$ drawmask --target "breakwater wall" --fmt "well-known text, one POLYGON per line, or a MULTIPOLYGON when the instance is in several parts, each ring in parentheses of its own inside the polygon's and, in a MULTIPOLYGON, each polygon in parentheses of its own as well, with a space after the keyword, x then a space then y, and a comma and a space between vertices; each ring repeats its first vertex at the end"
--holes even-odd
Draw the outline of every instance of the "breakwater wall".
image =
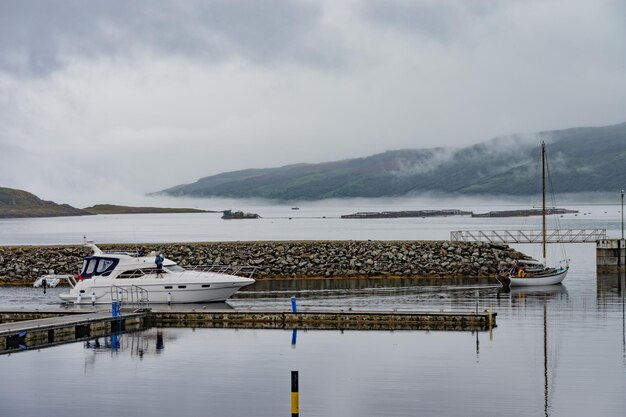
MULTIPOLYGON (((217 242, 150 244, 103 244, 98 246, 103 250, 132 251, 141 246, 148 252, 156 251, 184 266, 219 264, 257 266, 255 279, 398 277, 407 278, 430 277, 493 277, 501 263, 510 263, 524 255, 505 245, 479 242, 421 241, 262 241, 258 242, 217 242)), ((82 263, 82 258, 92 253, 89 248, 77 246, 0 246, 0 282, 11 285, 22 285, 31 283, 34 279, 51 271, 58 274, 75 274, 82 263)))

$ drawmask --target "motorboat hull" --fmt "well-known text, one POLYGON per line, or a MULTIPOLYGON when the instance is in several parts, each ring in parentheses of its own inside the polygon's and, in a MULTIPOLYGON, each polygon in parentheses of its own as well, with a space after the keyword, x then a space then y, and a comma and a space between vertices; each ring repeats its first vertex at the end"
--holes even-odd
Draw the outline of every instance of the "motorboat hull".
POLYGON ((78 304, 109 304, 113 301, 120 301, 130 303, 164 304, 223 302, 230 297, 242 287, 254 283, 253 279, 238 277, 233 277, 237 279, 230 282, 226 281, 216 282, 189 282, 159 279, 153 279, 148 282, 141 280, 131 280, 137 283, 118 282, 123 280, 103 280, 99 278, 89 282, 82 282, 68 292, 58 295, 63 301, 78 304))

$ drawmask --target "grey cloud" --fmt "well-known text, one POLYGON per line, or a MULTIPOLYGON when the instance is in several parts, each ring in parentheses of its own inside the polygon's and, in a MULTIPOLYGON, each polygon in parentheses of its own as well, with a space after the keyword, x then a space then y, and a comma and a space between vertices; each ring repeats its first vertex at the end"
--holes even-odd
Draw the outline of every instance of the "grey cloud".
POLYGON ((365 18, 383 28, 396 31, 401 31, 423 36, 438 41, 449 41, 457 36, 460 28, 470 23, 474 25, 482 19, 493 13, 500 7, 498 2, 483 0, 420 0, 416 1, 410 0, 367 0, 361 3, 360 12, 365 18))
POLYGON ((0 3, 0 68, 15 73, 46 74, 62 66, 74 56, 123 55, 138 49, 199 59, 220 60, 235 54, 257 63, 289 60, 300 61, 312 65, 335 65, 341 58, 336 41, 319 27, 323 11, 315 5, 285 0, 252 1, 242 0, 193 1, 149 0, 127 1, 118 0, 96 1, 51 1, 7 0, 0 3))

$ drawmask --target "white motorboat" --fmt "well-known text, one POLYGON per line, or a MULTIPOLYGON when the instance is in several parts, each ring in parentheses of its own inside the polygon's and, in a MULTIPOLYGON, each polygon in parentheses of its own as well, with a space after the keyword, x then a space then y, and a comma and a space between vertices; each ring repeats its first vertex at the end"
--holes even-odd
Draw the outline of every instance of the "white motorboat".
POLYGON ((496 275, 497 280, 505 287, 512 286, 541 286, 559 284, 564 280, 569 269, 569 262, 565 258, 558 267, 547 267, 547 236, 546 217, 547 213, 546 204, 546 188, 547 162, 544 142, 542 142, 541 147, 542 181, 542 243, 543 263, 533 259, 518 260, 512 268, 496 275))
POLYGON ((65 279, 70 285, 70 291, 59 295, 63 301, 78 304, 109 304, 113 301, 151 303, 200 303, 225 301, 242 287, 256 282, 251 278, 256 267, 240 266, 216 266, 196 267, 187 271, 170 259, 164 258, 162 272, 157 274, 154 252, 148 256, 141 253, 131 252, 103 252, 92 241, 84 244, 92 248, 93 254, 84 258, 83 266, 78 276, 68 275, 46 275, 37 279, 33 286, 48 286, 56 280, 65 279))

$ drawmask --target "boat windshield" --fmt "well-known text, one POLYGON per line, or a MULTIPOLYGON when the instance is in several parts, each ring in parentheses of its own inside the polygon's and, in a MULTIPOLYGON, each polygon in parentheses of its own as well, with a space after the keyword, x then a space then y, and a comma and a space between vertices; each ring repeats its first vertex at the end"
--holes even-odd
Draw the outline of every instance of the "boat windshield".
POLYGON ((115 268, 119 262, 119 260, 114 258, 96 257, 86 257, 84 259, 83 266, 81 270, 81 275, 83 279, 88 279, 94 276, 108 276, 115 268))

